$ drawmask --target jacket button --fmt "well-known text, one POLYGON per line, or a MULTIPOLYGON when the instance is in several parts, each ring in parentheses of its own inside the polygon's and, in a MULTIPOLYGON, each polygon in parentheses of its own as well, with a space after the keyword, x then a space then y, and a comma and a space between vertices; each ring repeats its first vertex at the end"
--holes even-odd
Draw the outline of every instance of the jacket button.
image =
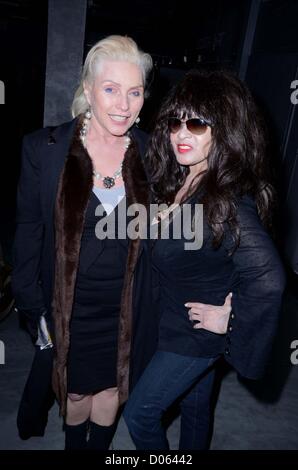
POLYGON ((225 353, 226 355, 230 355, 230 349, 229 348, 225 348, 225 353))
POLYGON ((235 318, 235 314, 233 313, 231 313, 231 319, 234 319, 235 318))
POLYGON ((229 325, 228 330, 230 333, 233 329, 233 327, 231 326, 230 327, 229 325))

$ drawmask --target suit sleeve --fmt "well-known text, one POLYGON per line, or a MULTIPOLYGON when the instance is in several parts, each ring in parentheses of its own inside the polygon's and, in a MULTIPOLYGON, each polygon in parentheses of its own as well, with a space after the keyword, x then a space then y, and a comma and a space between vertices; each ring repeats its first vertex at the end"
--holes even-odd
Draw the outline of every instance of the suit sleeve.
POLYGON ((227 361, 231 363, 240 374, 246 378, 257 379, 263 375, 266 364, 270 354, 278 323, 282 297, 285 285, 285 277, 284 270, 277 251, 270 237, 262 225, 257 213, 255 203, 246 196, 240 203, 238 212, 241 231, 240 245, 233 255, 233 261, 238 281, 236 289, 233 293, 232 306, 232 311, 229 322, 225 354, 227 361))
POLYGON ((25 137, 23 141, 21 173, 18 187, 17 202, 16 230, 13 251, 13 267, 12 286, 17 308, 25 312, 32 320, 36 320, 45 309, 45 305, 40 280, 40 267, 44 228, 42 218, 40 198, 40 163, 36 143, 34 146, 34 139, 25 137))

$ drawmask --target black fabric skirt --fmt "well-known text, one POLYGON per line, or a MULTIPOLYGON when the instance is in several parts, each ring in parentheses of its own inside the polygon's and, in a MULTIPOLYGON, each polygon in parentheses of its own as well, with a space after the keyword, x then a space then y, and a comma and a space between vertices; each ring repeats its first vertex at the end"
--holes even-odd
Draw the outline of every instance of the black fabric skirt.
POLYGON ((70 327, 70 347, 68 356, 67 379, 69 393, 88 394, 97 392, 116 385, 117 348, 118 344, 118 329, 121 295, 125 266, 125 258, 126 252, 120 244, 119 240, 109 240, 99 241, 94 238, 95 223, 94 218, 94 199, 91 198, 87 212, 82 244, 79 269, 76 283, 74 303, 70 327), (86 261, 86 258, 90 258, 91 251, 92 257, 86 261))

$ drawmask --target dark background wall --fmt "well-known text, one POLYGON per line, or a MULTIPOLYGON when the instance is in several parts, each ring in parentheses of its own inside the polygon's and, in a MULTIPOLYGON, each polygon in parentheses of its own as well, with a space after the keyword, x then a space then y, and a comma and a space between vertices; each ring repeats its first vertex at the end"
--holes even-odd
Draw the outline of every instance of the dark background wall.
POLYGON ((292 104, 291 97, 292 91, 291 84, 298 76, 298 29, 297 25, 298 11, 298 2, 290 0, 274 0, 260 2, 254 38, 246 75, 246 81, 259 100, 266 115, 270 129, 271 145, 271 160, 277 171, 278 176, 277 183, 279 187, 281 206, 279 221, 280 230, 281 248, 287 263, 298 272, 298 197, 298 168, 296 164, 298 153, 298 124, 297 105, 292 104))
POLYGON ((153 117, 162 97, 171 85, 187 70, 194 67, 228 68, 243 76, 258 99, 267 117, 271 131, 272 164, 278 169, 280 188, 280 198, 285 207, 283 214, 287 215, 283 225, 286 229, 284 247, 295 243, 296 236, 292 229, 296 223, 296 186, 298 182, 296 161, 298 151, 297 110, 290 100, 292 81, 297 77, 298 55, 298 2, 294 0, 204 0, 167 0, 160 2, 149 0, 130 0, 115 2, 104 2, 100 0, 4 0, 0 0, 0 78, 5 84, 5 104, 0 106, 1 132, 0 189, 0 235, 6 257, 10 259, 10 250, 14 224, 14 207, 16 184, 19 172, 21 135, 47 124, 56 124, 70 118, 69 109, 72 94, 77 84, 82 61, 91 46, 99 39, 109 34, 126 34, 132 36, 142 48, 153 56, 155 67, 150 97, 142 112, 142 128, 150 130, 153 117))
POLYGON ((0 134, 1 138, 0 163, 0 240, 3 246, 3 250, 6 258, 10 259, 11 247, 11 241, 14 230, 14 216, 16 188, 19 172, 21 141, 23 135, 41 126, 43 121, 43 109, 46 61, 47 33, 47 2, 33 2, 28 0, 18 2, 0 1, 0 79, 5 83, 5 104, 0 105, 0 134))

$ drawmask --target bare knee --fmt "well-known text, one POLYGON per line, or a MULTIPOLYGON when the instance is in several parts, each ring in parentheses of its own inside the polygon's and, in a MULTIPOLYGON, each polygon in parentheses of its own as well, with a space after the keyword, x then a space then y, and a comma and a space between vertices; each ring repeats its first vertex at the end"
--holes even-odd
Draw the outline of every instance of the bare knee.
POLYGON ((91 421, 102 426, 109 426, 114 423, 116 418, 119 407, 118 388, 114 387, 102 391, 94 395, 92 402, 91 421))
POLYGON ((116 387, 111 387, 113 388, 106 389, 102 391, 97 394, 97 397, 104 399, 111 400, 118 398, 118 388, 116 387))
POLYGON ((93 404, 94 404, 101 407, 101 406, 109 408, 109 407, 114 408, 119 406, 119 401, 118 390, 117 386, 112 388, 106 389, 93 395, 93 399, 92 400, 93 404))
POLYGON ((87 398, 87 395, 71 393, 68 393, 68 396, 69 400, 74 401, 72 402, 77 402, 83 400, 86 396, 87 398))
POLYGON ((90 395, 77 394, 73 393, 68 393, 66 419, 66 423, 70 425, 76 425, 81 423, 89 418, 91 410, 92 404, 92 396, 90 395))

